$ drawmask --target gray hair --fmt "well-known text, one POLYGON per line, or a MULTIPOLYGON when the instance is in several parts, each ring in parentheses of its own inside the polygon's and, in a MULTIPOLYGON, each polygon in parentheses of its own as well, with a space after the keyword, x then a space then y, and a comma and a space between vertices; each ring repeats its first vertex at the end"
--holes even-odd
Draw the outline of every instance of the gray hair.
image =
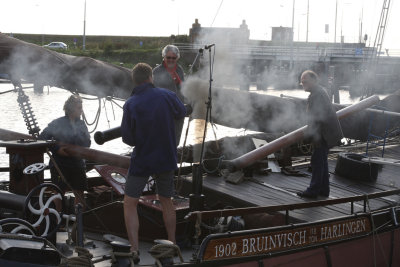
POLYGON ((162 53, 162 57, 164 58, 169 51, 174 52, 172 53, 176 54, 177 58, 180 58, 180 52, 178 47, 174 45, 167 45, 163 48, 162 53))
POLYGON ((73 94, 68 98, 64 104, 63 110, 64 110, 66 116, 68 116, 75 110, 76 104, 81 103, 82 103, 82 98, 78 95, 73 94))

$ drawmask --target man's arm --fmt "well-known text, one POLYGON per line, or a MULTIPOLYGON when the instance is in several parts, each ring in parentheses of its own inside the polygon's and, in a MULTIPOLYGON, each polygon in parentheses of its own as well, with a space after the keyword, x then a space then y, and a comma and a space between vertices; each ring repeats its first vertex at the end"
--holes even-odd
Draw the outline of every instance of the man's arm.
POLYGON ((131 146, 135 146, 135 140, 134 135, 135 123, 133 119, 132 120, 131 115, 127 107, 125 106, 124 105, 123 112, 123 117, 121 123, 121 131, 122 141, 126 144, 130 145, 131 146))
POLYGON ((173 110, 173 114, 175 119, 180 119, 185 117, 185 116, 188 112, 190 108, 186 109, 185 105, 182 102, 174 92, 173 94, 169 94, 170 101, 172 104, 173 110))

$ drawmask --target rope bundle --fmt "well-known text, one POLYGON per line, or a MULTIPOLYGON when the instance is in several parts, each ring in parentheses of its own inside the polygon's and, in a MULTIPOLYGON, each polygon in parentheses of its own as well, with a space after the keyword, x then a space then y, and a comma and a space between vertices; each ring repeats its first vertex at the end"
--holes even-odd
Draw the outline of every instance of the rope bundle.
POLYGON ((181 264, 183 262, 183 258, 180 250, 178 246, 174 244, 156 244, 151 248, 149 252, 156 260, 157 265, 158 267, 162 267, 162 265, 160 261, 160 259, 167 258, 172 258, 176 255, 179 256, 181 264))
POLYGON ((69 258, 63 258, 59 266, 64 267, 94 267, 94 265, 92 261, 93 256, 86 248, 80 247, 76 247, 75 250, 78 254, 78 256, 69 258))

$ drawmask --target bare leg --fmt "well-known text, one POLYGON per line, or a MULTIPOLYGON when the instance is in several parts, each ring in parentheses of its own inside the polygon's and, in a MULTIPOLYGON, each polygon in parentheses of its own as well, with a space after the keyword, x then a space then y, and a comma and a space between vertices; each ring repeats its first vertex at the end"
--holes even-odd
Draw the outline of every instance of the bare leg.
POLYGON ((139 201, 139 199, 137 198, 133 198, 126 195, 124 197, 124 216, 126 228, 130 244, 131 244, 131 251, 137 251, 139 247, 139 240, 138 236, 139 226, 139 222, 137 210, 137 205, 139 201))
POLYGON ((176 229, 176 214, 174 206, 171 198, 168 198, 160 196, 159 197, 162 207, 163 217, 168 236, 168 240, 172 241, 175 245, 176 243, 175 235, 176 229))

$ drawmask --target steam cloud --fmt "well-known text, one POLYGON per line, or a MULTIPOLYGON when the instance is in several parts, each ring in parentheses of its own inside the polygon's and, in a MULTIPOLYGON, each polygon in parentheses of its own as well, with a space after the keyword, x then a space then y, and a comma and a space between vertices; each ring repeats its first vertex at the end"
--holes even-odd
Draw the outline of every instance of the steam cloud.
POLYGON ((22 79, 33 83, 37 86, 42 86, 46 85, 59 87, 70 91, 99 96, 115 96, 121 98, 126 98, 130 95, 133 85, 130 70, 122 67, 117 66, 87 57, 78 57, 62 54, 33 44, 27 43, 0 33, 0 73, 5 73, 9 74, 14 82, 18 82, 22 79))

